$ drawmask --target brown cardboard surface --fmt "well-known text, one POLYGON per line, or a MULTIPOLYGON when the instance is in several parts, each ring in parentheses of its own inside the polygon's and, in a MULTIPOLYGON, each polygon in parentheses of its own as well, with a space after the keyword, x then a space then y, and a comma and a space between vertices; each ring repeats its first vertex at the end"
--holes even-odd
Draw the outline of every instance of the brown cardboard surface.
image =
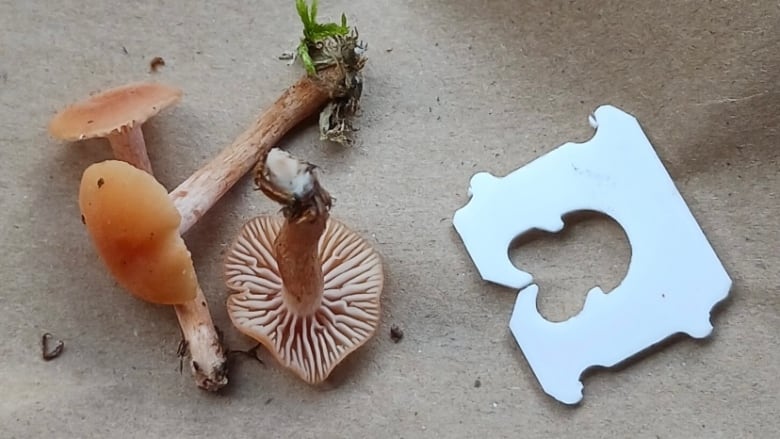
MULTIPOLYGON (((232 365, 230 386, 220 396, 200 392, 175 358, 180 333, 172 309, 145 304, 125 294, 103 270, 80 222, 76 196, 81 173, 88 164, 111 157, 104 141, 65 144, 50 138, 45 128, 54 112, 93 91, 145 78, 177 85, 186 91, 182 103, 146 124, 147 142, 159 181, 171 189, 228 144, 302 72, 276 57, 296 44, 301 30, 291 1, 0 1, 0 282, 0 437, 404 437, 695 438, 778 437, 780 401, 780 277, 778 273, 778 115, 780 107, 777 3, 772 2, 514 1, 326 1, 319 7, 324 18, 346 11, 369 46, 360 130, 354 149, 321 144, 312 123, 287 138, 282 146, 323 168, 323 183, 337 199, 332 213, 371 240, 386 260, 382 326, 374 339, 339 368, 328 385, 318 388, 305 385, 262 353, 265 366, 238 357, 232 365), (591 134, 586 115, 600 104, 615 105, 637 116, 734 281, 731 299, 713 317, 714 335, 701 343, 684 337, 618 371, 601 371, 586 377, 584 404, 570 409, 542 393, 507 328, 515 292, 482 282, 450 224, 453 211, 466 202, 469 176, 482 169, 501 176, 564 142, 586 140, 591 134), (40 336, 47 330, 66 342, 65 354, 50 363, 40 360, 40 336), (393 323, 404 328, 405 337, 396 345, 388 335, 393 323), (149 73, 149 61, 159 55, 167 61, 157 74, 149 73)), ((589 287, 615 285, 624 273, 631 252, 619 227, 604 220, 579 223, 561 238, 543 238, 511 252, 537 275, 543 290, 540 307, 546 316, 560 320, 577 312, 589 287)), ((278 210, 244 178, 186 237, 216 322, 233 349, 253 346, 231 327, 224 305, 227 292, 221 281, 221 252, 246 219, 278 210)))

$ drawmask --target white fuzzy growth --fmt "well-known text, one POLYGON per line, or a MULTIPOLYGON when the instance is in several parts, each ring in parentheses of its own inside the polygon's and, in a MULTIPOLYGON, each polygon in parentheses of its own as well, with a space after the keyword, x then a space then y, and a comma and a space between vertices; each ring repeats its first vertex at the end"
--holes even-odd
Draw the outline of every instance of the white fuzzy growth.
POLYGON ((312 174, 307 170, 308 164, 295 158, 288 153, 277 148, 273 148, 269 153, 266 160, 266 168, 267 174, 270 180, 275 186, 299 197, 304 195, 312 189, 314 178, 312 174))

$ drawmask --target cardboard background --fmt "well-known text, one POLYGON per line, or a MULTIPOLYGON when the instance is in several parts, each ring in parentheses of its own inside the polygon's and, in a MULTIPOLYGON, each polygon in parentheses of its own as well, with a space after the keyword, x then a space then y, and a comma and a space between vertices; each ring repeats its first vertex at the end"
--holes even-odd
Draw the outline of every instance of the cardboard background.
MULTIPOLYGON (((323 168, 323 183, 337 199, 332 213, 372 240, 386 260, 383 324, 375 338, 337 370, 330 385, 312 389, 276 366, 264 352, 265 367, 240 358, 233 366, 230 387, 219 397, 196 390, 188 373, 179 374, 176 350, 180 335, 172 309, 145 304, 120 291, 100 266, 78 217, 77 194, 81 172, 88 164, 111 157, 109 147, 100 141, 69 145, 49 138, 45 128, 54 112, 93 91, 145 78, 177 85, 186 92, 182 103, 144 126, 157 178, 170 189, 226 146, 302 72, 276 57, 296 44, 301 30, 291 1, 56 2, 0 0, 0 246, 2 250, 0 308, 0 423, 3 437, 465 437, 774 437, 779 433, 780 281, 778 274, 778 73, 778 6, 772 2, 510 1, 327 1, 319 7, 324 19, 346 12, 369 46, 360 134, 353 150, 321 144, 312 123, 286 139, 282 146, 323 168), (715 333, 707 343, 683 339, 617 373, 605 372, 586 378, 584 405, 573 410, 543 395, 507 328, 514 292, 481 282, 451 224, 452 212, 466 202, 469 177, 482 169, 501 176, 564 142, 589 138, 588 113, 607 102, 636 115, 734 281, 731 301, 714 317, 715 333), (66 353, 48 364, 40 359, 39 338, 47 330, 66 342, 66 353), (387 336, 392 323, 404 327, 405 338, 396 345, 387 336), (161 55, 168 65, 150 75, 147 63, 161 55)), ((604 220, 580 223, 561 239, 539 239, 512 253, 536 274, 543 289, 540 307, 546 316, 561 319, 577 312, 589 286, 619 283, 631 253, 619 227, 604 220)), ((186 236, 215 320, 234 349, 253 345, 231 328, 225 312, 219 253, 246 219, 278 210, 244 179, 186 236)))

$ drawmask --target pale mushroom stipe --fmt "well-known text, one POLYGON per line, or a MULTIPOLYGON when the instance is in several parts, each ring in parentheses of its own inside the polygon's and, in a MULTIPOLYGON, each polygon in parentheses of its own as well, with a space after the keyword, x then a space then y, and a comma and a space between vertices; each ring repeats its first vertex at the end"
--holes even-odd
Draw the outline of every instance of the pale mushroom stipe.
POLYGON ((115 158, 128 162, 152 174, 152 168, 147 152, 142 126, 147 120, 166 108, 180 101, 182 94, 180 89, 161 84, 145 82, 127 84, 104 91, 67 107, 58 113, 49 123, 49 132, 53 137, 68 141, 79 141, 94 138, 106 138, 111 145, 115 158))
POLYGON ((263 112, 251 127, 238 136, 234 143, 220 153, 171 192, 171 196, 177 208, 182 214, 181 233, 185 233, 194 224, 243 176, 250 171, 265 153, 276 144, 291 130, 300 123, 315 114, 328 103, 331 98, 339 96, 333 94, 329 84, 340 81, 343 75, 336 67, 319 73, 317 77, 303 76, 297 83, 285 90, 269 109, 263 112))
POLYGON ((328 215, 332 199, 318 181, 314 166, 296 159, 285 152, 274 148, 256 176, 257 184, 266 195, 283 206, 283 216, 258 216, 246 223, 228 250, 224 269, 226 284, 232 292, 227 301, 229 317, 238 330, 261 343, 279 363, 308 383, 315 384, 323 382, 340 362, 367 342, 375 333, 380 320, 380 299, 384 282, 384 275, 381 257, 368 242, 328 215))

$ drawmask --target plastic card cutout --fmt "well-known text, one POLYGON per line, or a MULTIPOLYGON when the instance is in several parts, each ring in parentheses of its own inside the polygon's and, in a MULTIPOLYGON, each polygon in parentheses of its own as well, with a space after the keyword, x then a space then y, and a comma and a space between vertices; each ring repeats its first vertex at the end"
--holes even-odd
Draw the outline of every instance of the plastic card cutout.
POLYGON ((512 333, 544 391, 565 404, 577 404, 582 398, 581 374, 593 366, 612 367, 678 333, 685 333, 697 339, 711 334, 710 312, 714 306, 727 297, 732 282, 635 118, 613 106, 600 106, 589 119, 597 133, 586 143, 567 143, 504 177, 496 177, 482 171, 471 178, 468 203, 454 214, 453 224, 482 279, 520 290, 509 324, 512 333), (538 286, 533 283, 531 274, 515 268, 509 257, 509 247, 515 238, 534 229, 558 233, 563 227, 563 215, 580 210, 594 210, 610 216, 624 228, 631 248, 631 258, 626 276, 616 288, 607 295, 597 287, 588 292, 582 312, 566 321, 554 323, 544 319, 537 309, 538 286))

